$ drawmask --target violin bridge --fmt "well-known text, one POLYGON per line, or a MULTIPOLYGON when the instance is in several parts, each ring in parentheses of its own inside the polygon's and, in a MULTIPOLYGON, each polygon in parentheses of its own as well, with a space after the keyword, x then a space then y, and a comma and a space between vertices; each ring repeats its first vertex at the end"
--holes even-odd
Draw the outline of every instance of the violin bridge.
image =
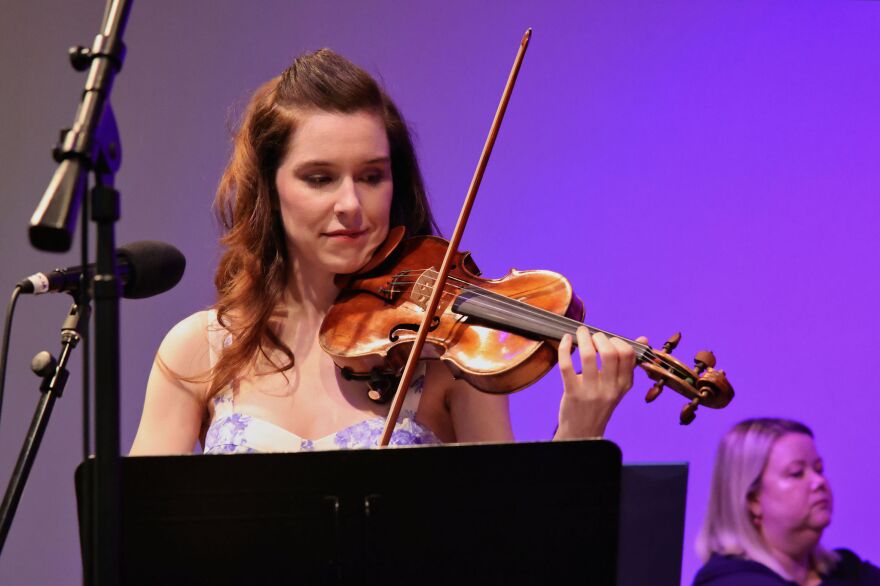
POLYGON ((434 268, 423 271, 413 286, 410 296, 412 301, 424 310, 426 308, 435 284, 437 272, 434 268))

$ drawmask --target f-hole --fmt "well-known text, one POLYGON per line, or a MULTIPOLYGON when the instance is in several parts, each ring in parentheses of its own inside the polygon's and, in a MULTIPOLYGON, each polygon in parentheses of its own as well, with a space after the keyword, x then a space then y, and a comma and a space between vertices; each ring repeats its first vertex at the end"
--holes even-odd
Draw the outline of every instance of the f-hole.
MULTIPOLYGON (((419 324, 399 324, 394 326, 389 333, 389 339, 391 342, 395 342, 399 341, 398 331, 402 330, 418 332, 419 324)), ((433 331, 440 325, 440 319, 438 316, 434 316, 428 331, 433 331)))

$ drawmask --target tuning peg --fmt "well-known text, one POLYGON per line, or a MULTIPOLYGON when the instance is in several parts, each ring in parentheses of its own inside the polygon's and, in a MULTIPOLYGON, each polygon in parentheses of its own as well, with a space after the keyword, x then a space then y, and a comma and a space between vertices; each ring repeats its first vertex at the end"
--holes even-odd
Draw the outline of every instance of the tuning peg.
POLYGON ((707 350, 704 350, 697 353, 694 358, 695 369, 699 375, 708 368, 714 368, 716 364, 716 359, 713 353, 707 350))
POLYGON ((664 387, 664 381, 658 381, 650 388, 645 397, 645 402, 648 403, 653 402, 661 393, 664 387))
POLYGON ((664 343, 663 348, 664 353, 670 353, 676 348, 679 343, 681 339, 681 333, 679 332, 672 336, 664 343))
POLYGON ((699 398, 695 398, 682 409, 680 416, 680 425, 688 425, 695 419, 696 415, 696 410, 700 403, 699 398))

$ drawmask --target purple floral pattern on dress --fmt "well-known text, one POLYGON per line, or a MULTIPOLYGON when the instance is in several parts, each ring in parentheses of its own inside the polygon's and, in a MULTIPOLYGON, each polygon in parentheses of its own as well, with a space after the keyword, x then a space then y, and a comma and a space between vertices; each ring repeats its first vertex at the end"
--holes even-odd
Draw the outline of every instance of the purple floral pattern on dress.
POLYGON ((393 432, 390 443, 393 445, 422 445, 424 442, 424 438, 405 429, 398 429, 393 432))
POLYGON ((377 444, 382 432, 382 428, 372 424, 377 421, 374 419, 370 419, 348 427, 341 430, 334 435, 334 442, 337 448, 346 449, 366 448, 377 444))
POLYGON ((234 413, 229 416, 216 421, 209 427, 205 440, 205 453, 227 453, 245 453, 255 451, 250 449, 246 435, 247 429, 252 417, 238 413, 234 413))
MULTIPOLYGON (((335 449, 363 449, 377 447, 385 424, 384 418, 373 418, 355 424, 328 436, 313 440, 302 438, 267 421, 237 413, 216 420, 212 423, 206 435, 204 454, 227 454, 273 452, 293 452, 335 449), (278 445, 277 440, 279 435, 285 440, 284 445, 278 445)), ((414 420, 414 413, 406 411, 393 432, 390 443, 393 446, 407 446, 437 444, 442 443, 430 430, 414 420)))
MULTIPOLYGON (((380 441, 386 420, 379 418, 366 420, 337 432, 334 436, 335 446, 340 449, 359 449, 376 447, 380 441)), ((390 445, 405 446, 441 443, 431 431, 414 421, 414 414, 407 412, 403 420, 399 422, 391 436, 390 445)))

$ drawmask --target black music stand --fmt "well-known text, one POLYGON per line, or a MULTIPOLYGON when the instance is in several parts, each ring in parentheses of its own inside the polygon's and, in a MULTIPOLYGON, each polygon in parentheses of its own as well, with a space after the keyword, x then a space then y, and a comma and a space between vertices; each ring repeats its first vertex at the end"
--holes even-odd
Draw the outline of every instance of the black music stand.
MULTIPOLYGON (((378 450, 227 456, 123 458, 122 574, 125 585, 355 584, 583 584, 613 586, 616 579, 621 456, 617 446, 606 440, 445 446, 378 450)), ((77 492, 82 495, 91 460, 77 470, 77 492)))
POLYGON ((625 464, 622 469, 621 488, 620 526, 617 582, 618 586, 680 586, 681 580, 682 548, 683 543, 688 469, 687 463, 664 463, 660 464, 625 464))

